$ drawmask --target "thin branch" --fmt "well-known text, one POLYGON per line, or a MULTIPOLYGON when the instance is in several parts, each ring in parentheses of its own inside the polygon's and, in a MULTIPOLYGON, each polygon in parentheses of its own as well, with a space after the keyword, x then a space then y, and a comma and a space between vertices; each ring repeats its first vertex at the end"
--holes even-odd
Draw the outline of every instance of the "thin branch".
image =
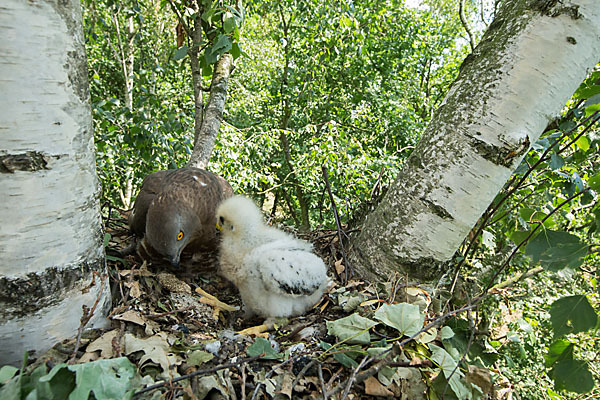
POLYGON ((318 365, 318 375, 321 387, 322 397, 323 395, 323 400, 327 400, 327 394, 323 377, 322 366, 320 362, 318 365))
MULTIPOLYGON (((287 364, 296 360, 301 357, 299 354, 298 356, 292 357, 285 361, 271 368, 271 372, 270 370, 265 376, 265 380, 270 378, 275 372, 275 370, 282 367, 287 364)), ((251 400, 254 400, 258 394, 259 391, 261 387, 261 386, 265 384, 262 382, 258 382, 251 398, 251 400)))
POLYGON ((341 400, 345 400, 349 393, 359 370, 365 365, 373 360, 373 357, 367 356, 365 356, 361 361, 357 367, 353 369, 351 376, 348 378, 346 386, 343 393, 341 397, 341 400))
POLYGON ((220 370, 227 369, 251 362, 257 360, 265 355, 264 353, 259 355, 247 358, 242 359, 236 362, 226 364, 209 369, 195 371, 195 372, 178 377, 171 380, 166 380, 156 384, 147 387, 135 393, 134 394, 134 398, 142 394, 177 382, 197 376, 202 376, 211 374, 220 370))
POLYGON ((489 292, 494 285, 494 282, 498 277, 507 267, 512 259, 522 246, 530 240, 540 227, 543 227, 544 222, 565 205, 577 197, 589 191, 591 187, 587 187, 581 191, 574 194, 562 202, 557 206, 549 213, 544 218, 537 222, 537 226, 533 229, 525 239, 518 244, 501 267, 497 270, 488 284, 481 294, 474 299, 478 300, 480 299, 489 292))
POLYGON ((345 249, 343 243, 343 239, 342 234, 346 235, 343 231, 341 225, 339 216, 335 202, 332 193, 328 177, 327 167, 324 165, 322 165, 322 169, 323 175, 332 206, 336 223, 339 242, 345 267, 344 272, 345 271, 343 284, 346 284, 351 276, 348 270, 351 270, 351 266, 347 258, 345 249))
POLYGON ((465 0, 460 0, 459 3, 459 15, 461 23, 467 34, 469 38, 469 44, 472 52, 475 50, 475 40, 474 36, 469 27, 467 19, 465 13, 465 0))
MULTIPOLYGON (((69 363, 73 363, 77 354, 78 349, 81 341, 81 336, 85 327, 90 320, 93 316, 97 306, 104 292, 104 289, 107 277, 106 275, 102 276, 101 286, 92 308, 90 309, 85 305, 82 306, 83 312, 81 317, 74 349, 72 354, 69 360, 69 363)), ((93 280, 90 286, 93 286, 94 284, 93 280)), ((94 273, 94 281, 96 277, 94 273)))

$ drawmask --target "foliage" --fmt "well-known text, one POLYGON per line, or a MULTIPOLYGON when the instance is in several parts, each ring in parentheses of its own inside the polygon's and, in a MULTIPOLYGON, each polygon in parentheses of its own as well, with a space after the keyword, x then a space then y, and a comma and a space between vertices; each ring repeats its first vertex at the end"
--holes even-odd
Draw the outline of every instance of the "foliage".
MULTIPOLYGON (((487 342, 488 346, 495 347, 507 362, 507 368, 524 369, 526 355, 546 353, 545 361, 538 361, 537 370, 545 370, 548 377, 554 381, 554 388, 546 390, 557 398, 559 392, 569 391, 583 393, 594 389, 594 380, 588 363, 595 362, 592 349, 596 348, 590 335, 597 329, 598 292, 597 287, 597 248, 598 184, 598 119, 595 106, 600 100, 595 98, 600 72, 593 72, 578 90, 562 116, 551 123, 525 159, 505 188, 481 219, 481 224, 474 229, 479 235, 475 240, 477 250, 473 252, 473 245, 462 253, 475 267, 467 274, 478 273, 481 287, 490 287, 494 282, 489 280, 525 272, 538 264, 545 270, 559 275, 544 295, 549 301, 542 307, 543 313, 535 312, 522 322, 531 341, 522 342, 521 333, 507 338, 520 348, 516 359, 512 346, 504 346, 498 341, 487 342), (494 261, 511 253, 501 268, 493 268, 494 261), (567 282, 573 282, 560 298, 557 289, 567 286, 567 282), (546 335, 550 332, 554 332, 552 341, 546 335), (484 232, 494 239, 484 239, 484 232)), ((539 390, 539 383, 534 380, 530 384, 539 390)), ((533 310, 537 308, 527 304, 524 310, 533 310)), ((520 302, 514 305, 515 310, 525 305, 520 302)), ((482 325, 487 326, 490 321, 482 320, 482 325)), ((493 302, 487 306, 493 308, 493 302)))
POLYGON ((42 399, 49 400, 58 399, 87 400, 92 395, 97 400, 122 399, 130 399, 137 388, 142 387, 135 367, 127 358, 123 357, 73 365, 59 364, 48 371, 46 365, 40 365, 29 374, 25 374, 14 367, 7 366, 0 368, 0 397, 7 400, 34 399, 42 399))

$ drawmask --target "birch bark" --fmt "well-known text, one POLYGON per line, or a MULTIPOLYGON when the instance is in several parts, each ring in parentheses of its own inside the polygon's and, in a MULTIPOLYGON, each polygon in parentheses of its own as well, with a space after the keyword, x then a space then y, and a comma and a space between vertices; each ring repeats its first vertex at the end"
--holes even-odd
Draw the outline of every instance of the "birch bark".
POLYGON ((363 276, 371 278, 388 277, 392 271, 403 271, 418 279, 430 279, 440 274, 444 262, 448 261, 515 169, 551 119, 556 116, 600 57, 600 1, 594 0, 552 1, 517 0, 505 2, 474 52, 463 63, 460 74, 424 133, 420 142, 377 209, 368 216, 361 232, 352 243, 352 265, 363 276))
POLYGON ((89 326, 102 326, 106 321, 105 316, 110 304, 109 284, 100 285, 105 273, 105 265, 98 195, 99 189, 96 175, 87 71, 79 0, 49 0, 33 2, 4 0, 0 14, 0 119, 0 307, 0 364, 22 361, 25 351, 43 351, 59 341, 76 335, 84 305, 91 307, 99 297, 99 304, 89 326))

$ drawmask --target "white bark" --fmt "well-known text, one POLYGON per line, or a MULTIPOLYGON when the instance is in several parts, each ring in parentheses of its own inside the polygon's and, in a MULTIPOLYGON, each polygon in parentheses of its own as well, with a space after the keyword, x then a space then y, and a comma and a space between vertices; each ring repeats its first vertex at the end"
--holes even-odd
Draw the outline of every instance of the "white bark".
POLYGON ((600 57, 600 0, 580 0, 556 2, 542 2, 530 0, 506 1, 473 54, 464 62, 460 73, 424 134, 419 144, 378 208, 368 217, 358 238, 353 242, 354 266, 363 275, 371 278, 388 276, 391 271, 404 270, 418 278, 433 277, 440 271, 435 269, 451 258, 463 240, 552 118, 558 113, 600 57))
POLYGON ((31 2, 4 0, 0 14, 0 112, 0 307, 0 364, 20 362, 26 350, 43 351, 64 338, 73 337, 79 327, 83 304, 91 307, 99 296, 99 305, 89 326, 105 324, 105 311, 111 305, 107 281, 101 294, 100 276, 96 277, 94 286, 89 287, 94 273, 105 274, 105 266, 92 133, 92 124, 79 0, 64 1, 52 0, 31 2))

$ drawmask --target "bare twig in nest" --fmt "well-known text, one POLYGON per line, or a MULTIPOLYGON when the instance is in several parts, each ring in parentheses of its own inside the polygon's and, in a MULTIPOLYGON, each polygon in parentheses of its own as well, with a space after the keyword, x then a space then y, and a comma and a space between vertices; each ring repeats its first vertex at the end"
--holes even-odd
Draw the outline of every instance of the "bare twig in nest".
MULTIPOLYGON (((274 374, 276 369, 280 368, 296 360, 300 357, 300 355, 291 358, 271 368, 271 370, 265 375, 265 379, 270 379, 273 374, 274 374)), ((261 382, 258 382, 251 398, 251 400, 254 400, 257 396, 260 390, 260 388, 265 384, 261 382)))
POLYGON ((322 397, 323 395, 323 400, 327 400, 327 394, 325 386, 325 383, 323 377, 322 366, 319 362, 318 367, 318 375, 321 387, 322 397))
POLYGON ((181 376, 177 378, 171 380, 167 380, 147 387, 133 394, 135 397, 153 390, 170 385, 177 382, 194 377, 208 375, 217 371, 234 367, 254 361, 264 356, 264 353, 259 355, 247 358, 242 359, 236 362, 226 364, 209 369, 203 370, 199 370, 189 374, 181 376))
POLYGON ((292 384, 292 392, 298 382, 305 374, 317 361, 313 359, 303 367, 294 380, 292 384))
MULTIPOLYGON (((85 305, 82 306, 83 313, 81 318, 74 349, 72 354, 69 360, 69 363, 74 363, 81 340, 81 336, 85 327, 90 320, 93 316, 97 306, 104 292, 104 287, 106 282, 107 276, 105 275, 101 277, 101 286, 95 301, 91 309, 90 309, 85 305)), ((96 273, 94 273, 92 282, 90 286, 96 285, 95 284, 96 273)))
POLYGON ((193 310, 196 307, 192 306, 188 306, 183 308, 174 310, 167 312, 155 314, 149 314, 145 316, 152 319, 160 318, 169 315, 176 314, 182 312, 193 310))
POLYGON ((346 233, 342 229, 339 216, 335 202, 333 196, 331 189, 330 183, 328 177, 327 167, 324 164, 322 167, 323 176, 330 199, 332 206, 336 223, 339 242, 345 267, 344 272, 344 279, 342 283, 346 284, 351 276, 351 267, 348 261, 343 243, 343 235, 347 237, 346 233))
POLYGON ((363 368, 366 364, 372 362, 373 358, 369 356, 365 356, 361 361, 357 367, 353 369, 351 376, 348 379, 343 393, 341 399, 342 400, 346 399, 349 393, 359 370, 363 368))

